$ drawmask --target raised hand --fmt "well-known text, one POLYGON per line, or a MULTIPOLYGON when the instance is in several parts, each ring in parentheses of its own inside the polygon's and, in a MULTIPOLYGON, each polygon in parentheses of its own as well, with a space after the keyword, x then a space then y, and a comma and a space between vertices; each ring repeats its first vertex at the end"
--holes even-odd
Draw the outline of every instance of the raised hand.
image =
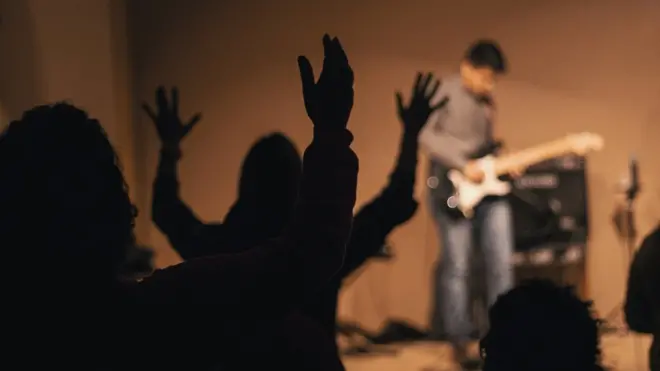
POLYGON ((298 62, 302 84, 305 107, 308 115, 316 127, 346 128, 347 123, 354 103, 354 76, 346 55, 337 37, 331 39, 326 33, 323 38, 324 54, 323 67, 318 81, 316 83, 312 65, 305 56, 298 56, 298 62))
POLYGON ((197 113, 184 124, 179 116, 179 108, 178 89, 175 87, 171 89, 171 98, 168 100, 165 87, 160 86, 156 91, 156 113, 147 103, 143 103, 142 108, 155 125, 163 147, 174 150, 178 150, 181 141, 201 119, 201 114, 197 113))
POLYGON ((403 101, 403 97, 401 92, 396 92, 397 109, 398 115, 404 126, 404 130, 411 134, 419 133, 428 120, 432 113, 446 105, 449 98, 445 98, 437 104, 432 106, 431 102, 440 87, 440 81, 434 78, 433 73, 425 73, 427 74, 418 73, 414 84, 410 101, 406 106, 403 101))

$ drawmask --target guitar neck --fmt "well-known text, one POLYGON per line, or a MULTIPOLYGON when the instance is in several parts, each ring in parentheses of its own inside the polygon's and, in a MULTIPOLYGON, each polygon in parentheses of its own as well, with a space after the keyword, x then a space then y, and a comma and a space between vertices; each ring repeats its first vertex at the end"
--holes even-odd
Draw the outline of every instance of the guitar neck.
POLYGON ((506 174, 516 169, 526 168, 530 166, 546 160, 565 155, 570 154, 574 152, 570 143, 564 139, 561 139, 523 150, 515 153, 499 156, 495 161, 495 171, 498 176, 506 174))

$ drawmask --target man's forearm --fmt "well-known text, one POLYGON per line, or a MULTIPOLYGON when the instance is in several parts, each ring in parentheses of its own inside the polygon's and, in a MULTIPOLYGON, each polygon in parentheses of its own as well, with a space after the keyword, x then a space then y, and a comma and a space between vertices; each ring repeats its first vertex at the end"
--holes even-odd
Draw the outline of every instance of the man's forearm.
MULTIPOLYGON (((408 200, 413 198, 414 188, 418 159, 418 152, 419 144, 416 136, 405 132, 401 140, 397 161, 385 187, 379 196, 373 201, 374 203, 383 204, 383 208, 390 214, 398 212, 392 209, 404 199, 408 200)), ((404 210, 398 210, 400 213, 404 210)), ((392 229, 388 227, 384 229, 392 229)))
POLYGON ((171 209, 170 205, 180 202, 179 193, 178 170, 178 156, 167 150, 161 150, 157 170, 156 178, 153 185, 152 217, 156 220, 171 209))
POLYGON ((158 175, 164 175, 173 177, 178 178, 178 174, 177 170, 178 166, 178 162, 181 156, 180 151, 175 148, 169 148, 165 147, 160 150, 160 155, 158 167, 158 175))
POLYGON ((337 277, 340 280, 352 273, 370 258, 380 251, 387 237, 395 227, 406 221, 412 214, 409 209, 414 206, 415 201, 413 196, 418 155, 418 146, 417 135, 406 132, 402 137, 396 163, 386 185, 378 196, 360 209, 355 216, 350 240, 347 249, 345 263, 337 277))
POLYGON ((394 172, 402 171, 408 173, 415 173, 416 171, 418 160, 418 151, 419 147, 418 136, 413 134, 404 133, 401 140, 399 148, 399 152, 396 165, 394 169, 394 172))
POLYGON ((192 257, 194 252, 200 246, 193 246, 195 241, 200 242, 198 237, 204 225, 181 199, 177 173, 178 161, 180 157, 179 153, 170 149, 162 149, 159 157, 158 172, 153 187, 152 212, 152 220, 162 233, 166 235, 174 249, 185 259, 192 257))

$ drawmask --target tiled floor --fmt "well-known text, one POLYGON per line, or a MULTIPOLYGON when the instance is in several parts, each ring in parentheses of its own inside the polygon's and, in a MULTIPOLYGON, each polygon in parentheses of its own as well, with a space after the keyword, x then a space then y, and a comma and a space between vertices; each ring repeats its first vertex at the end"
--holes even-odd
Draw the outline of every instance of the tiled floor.
MULTIPOLYGON (((444 343, 416 343, 408 345, 392 346, 395 354, 389 355, 372 355, 350 356, 345 357, 344 361, 347 371, 424 371, 428 370, 439 371, 455 371, 448 360, 450 348, 444 343)), ((651 341, 646 337, 634 336, 629 335, 624 337, 613 335, 606 335, 602 342, 606 366, 614 371, 647 371, 648 348, 651 341)))

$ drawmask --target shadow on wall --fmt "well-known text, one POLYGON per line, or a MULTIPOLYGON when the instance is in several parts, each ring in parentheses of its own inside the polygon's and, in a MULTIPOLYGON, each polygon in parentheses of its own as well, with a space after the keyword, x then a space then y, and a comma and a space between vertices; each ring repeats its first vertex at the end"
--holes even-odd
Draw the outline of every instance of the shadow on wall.
POLYGON ((0 52, 3 58, 0 62, 0 102, 2 102, 2 126, 6 124, 5 120, 15 118, 28 108, 41 102, 43 98, 43 92, 40 83, 40 70, 37 63, 39 59, 34 32, 34 24, 28 1, 0 0, 0 52))

